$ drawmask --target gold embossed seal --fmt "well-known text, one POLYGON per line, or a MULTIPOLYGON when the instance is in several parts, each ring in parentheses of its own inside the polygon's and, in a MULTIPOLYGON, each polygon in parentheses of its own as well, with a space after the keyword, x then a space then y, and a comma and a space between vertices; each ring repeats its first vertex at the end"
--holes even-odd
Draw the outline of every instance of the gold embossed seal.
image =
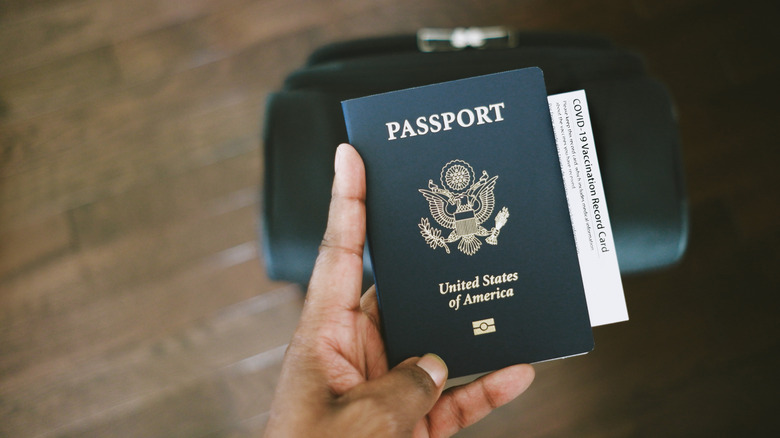
POLYGON ((456 159, 444 164, 440 174, 441 188, 431 180, 428 181, 428 189, 418 189, 428 202, 431 217, 442 227, 452 230, 446 238, 442 236, 442 231, 431 226, 428 218, 422 218, 418 226, 425 241, 432 248, 443 247, 449 255, 448 243, 458 242, 458 249, 465 254, 473 256, 481 247, 480 237, 488 237, 484 240, 491 245, 496 245, 500 230, 505 224, 509 216, 508 208, 504 207, 495 215, 495 226, 489 230, 481 225, 492 216, 495 204, 494 190, 498 176, 489 177, 488 173, 483 170, 480 178, 476 181, 473 169, 466 161, 456 159))

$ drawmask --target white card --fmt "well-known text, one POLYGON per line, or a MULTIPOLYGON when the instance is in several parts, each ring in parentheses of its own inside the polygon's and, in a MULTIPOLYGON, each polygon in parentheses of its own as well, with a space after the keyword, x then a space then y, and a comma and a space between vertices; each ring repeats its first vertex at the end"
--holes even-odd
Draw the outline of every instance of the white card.
POLYGON ((571 92, 548 96, 548 100, 569 209, 577 248, 580 267, 591 323, 593 327, 628 320, 628 316, 609 217, 592 132, 585 91, 579 90, 571 92))

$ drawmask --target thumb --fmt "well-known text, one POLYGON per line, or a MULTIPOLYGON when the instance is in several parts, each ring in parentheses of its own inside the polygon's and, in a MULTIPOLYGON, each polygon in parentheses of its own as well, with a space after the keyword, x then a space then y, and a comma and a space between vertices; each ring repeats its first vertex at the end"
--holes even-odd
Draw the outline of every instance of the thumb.
POLYGON ((441 358, 434 354, 427 354, 421 358, 410 358, 398 365, 385 375, 357 386, 344 395, 342 399, 346 417, 351 419, 360 418, 361 420, 352 423, 353 427, 359 423, 366 436, 410 436, 416 425, 432 408, 441 394, 448 374, 447 366, 441 358))

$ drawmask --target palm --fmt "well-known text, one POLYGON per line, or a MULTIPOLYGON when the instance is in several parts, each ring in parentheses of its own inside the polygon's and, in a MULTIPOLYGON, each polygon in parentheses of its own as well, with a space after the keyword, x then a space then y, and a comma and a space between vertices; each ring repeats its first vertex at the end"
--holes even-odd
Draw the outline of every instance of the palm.
POLYGON ((342 323, 333 330, 329 330, 325 339, 328 349, 323 352, 326 361, 329 365, 326 372, 331 390, 338 394, 343 394, 356 385, 381 376, 388 372, 385 349, 379 326, 375 291, 373 287, 364 295, 361 306, 354 309, 343 309, 338 318, 342 323))

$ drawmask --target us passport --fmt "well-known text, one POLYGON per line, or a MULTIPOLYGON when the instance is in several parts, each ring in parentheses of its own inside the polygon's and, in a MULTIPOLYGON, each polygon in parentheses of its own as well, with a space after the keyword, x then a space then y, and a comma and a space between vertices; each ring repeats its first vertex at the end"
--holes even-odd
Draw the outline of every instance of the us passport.
POLYGON ((448 365, 451 378, 494 370, 517 363, 530 363, 585 353, 593 349, 593 339, 552 126, 542 70, 528 68, 342 101, 349 139, 365 162, 367 185, 367 238, 374 274, 389 365, 394 366, 407 358, 431 352, 440 355, 448 365))

